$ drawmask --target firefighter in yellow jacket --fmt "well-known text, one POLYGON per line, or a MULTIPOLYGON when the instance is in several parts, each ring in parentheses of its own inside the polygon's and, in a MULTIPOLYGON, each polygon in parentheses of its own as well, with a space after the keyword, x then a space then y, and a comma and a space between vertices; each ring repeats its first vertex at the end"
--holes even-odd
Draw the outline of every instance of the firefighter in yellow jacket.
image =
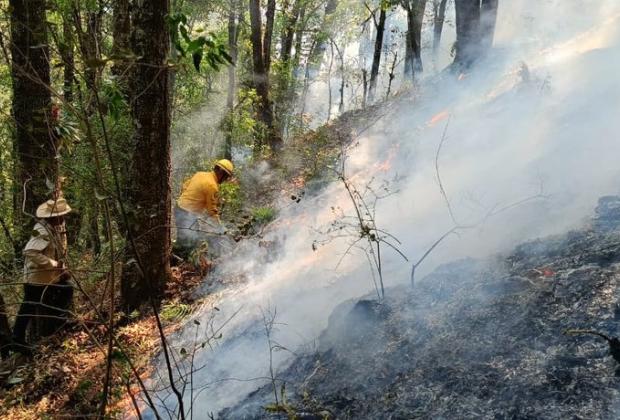
POLYGON ((24 259, 24 299, 17 314, 13 332, 13 341, 18 351, 28 351, 25 340, 27 327, 36 315, 45 320, 45 327, 37 331, 41 335, 49 335, 62 325, 67 309, 71 303, 73 295, 73 291, 65 265, 67 249, 67 240, 64 216, 71 212, 71 208, 63 197, 49 200, 38 207, 36 213, 37 221, 34 227, 33 232, 23 251, 24 259))
POLYGON ((210 225, 220 225, 220 212, 219 189, 220 184, 229 180, 233 176, 234 167, 231 161, 227 159, 223 159, 216 162, 212 171, 208 172, 202 171, 196 173, 183 184, 182 190, 175 209, 175 221, 177 229, 177 244, 182 248, 190 248, 202 239, 202 233, 196 223, 200 220, 210 219, 215 222, 210 225))
POLYGON ((185 211, 193 213, 200 216, 206 214, 219 221, 219 185, 232 177, 234 168, 232 162, 226 159, 221 159, 214 166, 213 171, 209 172, 200 171, 195 174, 188 180, 184 183, 178 203, 179 208, 185 211))

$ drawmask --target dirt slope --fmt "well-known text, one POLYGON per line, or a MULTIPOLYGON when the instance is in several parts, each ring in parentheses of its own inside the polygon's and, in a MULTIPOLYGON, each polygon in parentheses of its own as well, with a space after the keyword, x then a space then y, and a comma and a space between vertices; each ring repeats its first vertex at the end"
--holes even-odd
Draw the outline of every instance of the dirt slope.
POLYGON ((426 278, 413 290, 404 286, 391 289, 382 304, 370 298, 341 304, 331 315, 329 325, 320 338, 318 352, 298 356, 288 370, 277 375, 285 384, 285 402, 279 387, 279 405, 275 406, 273 389, 267 386, 256 391, 237 406, 220 413, 220 418, 331 418, 348 419, 468 418, 485 419, 519 418, 576 418, 599 419, 618 418, 620 379, 617 375, 618 364, 610 355, 607 341, 593 336, 567 336, 562 333, 570 328, 590 328, 616 336, 620 317, 618 286, 620 279, 620 197, 601 198, 593 224, 580 230, 523 244, 509 254, 495 256, 482 261, 464 260, 442 266, 426 278))

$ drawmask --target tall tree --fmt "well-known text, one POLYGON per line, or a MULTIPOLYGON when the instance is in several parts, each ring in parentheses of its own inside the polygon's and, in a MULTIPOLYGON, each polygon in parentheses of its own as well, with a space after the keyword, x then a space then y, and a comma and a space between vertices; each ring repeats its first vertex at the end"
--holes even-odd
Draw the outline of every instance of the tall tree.
POLYGON ((127 74, 128 68, 128 61, 127 57, 131 51, 130 43, 131 25, 129 0, 114 0, 112 4, 113 10, 113 37, 112 52, 116 59, 112 68, 112 72, 119 80, 122 87, 126 89, 128 86, 127 74))
POLYGON ((170 176, 171 172, 170 147, 170 102, 168 57, 170 45, 169 31, 166 19, 170 11, 169 0, 136 0, 133 10, 132 48, 137 59, 133 67, 131 109, 134 128, 133 143, 134 147, 129 190, 129 218, 128 235, 131 246, 128 260, 123 275, 121 287, 124 305, 130 310, 136 308, 150 297, 159 298, 169 277, 171 201, 170 176))
POLYGON ((6 312, 4 300, 0 293, 0 356, 2 359, 6 358, 9 354, 9 346, 11 342, 11 332, 8 321, 7 312, 6 312))
POLYGON ((63 29, 63 37, 61 47, 61 55, 63 63, 63 92, 64 100, 70 103, 73 101, 73 86, 75 75, 74 41, 73 36, 73 29, 70 21, 67 16, 63 16, 63 21, 62 25, 63 29))
POLYGON ((268 74, 271 66, 271 53, 273 34, 275 18, 276 4, 276 0, 268 0, 267 3, 265 32, 263 42, 263 49, 265 69, 268 74))
POLYGON ((407 19, 407 25, 404 72, 406 76, 413 79, 416 73, 423 71, 423 66, 421 56, 421 36, 423 19, 427 1, 425 0, 405 0, 400 3, 406 11, 407 19))
POLYGON ((235 67, 237 63, 238 53, 239 19, 240 21, 240 7, 237 0, 230 0, 228 14, 228 47, 232 63, 228 67, 228 83, 227 96, 228 126, 225 135, 225 149, 224 154, 226 159, 232 159, 232 126, 233 122, 232 115, 234 108, 234 102, 236 86, 236 76, 235 67))
POLYGON ((456 45, 456 51, 454 63, 460 68, 468 68, 486 52, 491 47, 494 34, 498 5, 498 0, 455 0, 457 38, 456 45))
POLYGON ((494 37, 497 18, 498 6, 499 0, 481 0, 481 19, 480 23, 481 43, 481 48, 483 52, 491 48, 494 37))
MULTIPOLYGON (((270 51, 272 47, 266 48, 265 43, 267 41, 271 42, 271 33, 263 38, 262 17, 260 5, 260 0, 249 0, 253 65, 252 83, 255 89, 259 99, 258 108, 258 119, 264 126, 265 132, 260 135, 257 151, 264 145, 265 140, 272 151, 277 151, 281 149, 282 143, 282 139, 279 133, 275 129, 275 124, 272 103, 270 98, 269 77, 270 56, 266 57, 265 50, 270 51)), ((273 13, 275 13, 275 2, 269 1, 267 13, 268 20, 272 12, 269 7, 274 8, 273 13)), ((272 32, 273 24, 271 29, 266 32, 272 32)))
POLYGON ((335 28, 337 28, 333 20, 333 17, 338 8, 339 0, 327 0, 325 6, 323 18, 319 32, 317 35, 309 55, 308 60, 306 73, 308 78, 313 79, 318 75, 320 67, 323 61, 327 48, 330 44, 331 35, 335 28))
POLYGON ((81 51, 85 67, 84 72, 84 77, 88 90, 87 107, 91 113, 96 105, 95 94, 99 88, 102 67, 100 64, 102 49, 102 26, 105 7, 101 0, 93 4, 90 8, 86 10, 84 18, 81 10, 75 5, 74 12, 74 17, 81 51))
POLYGON ((302 1, 300 8, 298 20, 298 24, 295 33, 295 52, 293 60, 293 65, 295 68, 299 66, 301 61, 303 40, 304 30, 305 32, 306 10, 307 6, 305 1, 302 1))
POLYGON ((281 44, 280 59, 285 63, 289 63, 291 57, 295 32, 302 8, 301 4, 304 0, 293 0, 292 10, 288 10, 288 4, 286 4, 282 12, 284 16, 281 37, 281 44))
POLYGON ((369 84, 368 97, 369 101, 372 102, 374 98, 383 48, 383 42, 387 13, 387 3, 381 0, 379 8, 379 19, 376 21, 375 11, 371 11, 373 21, 375 25, 376 33, 375 43, 369 84))
POLYGON ((445 21, 445 14, 448 0, 433 0, 433 56, 436 61, 440 44, 443 30, 443 26, 445 21))
POLYGON ((14 214, 17 226, 21 226, 15 239, 20 248, 26 238, 27 227, 31 222, 22 215, 22 202, 28 214, 34 214, 37 205, 49 198, 50 186, 55 184, 58 176, 58 163, 56 159, 58 148, 57 140, 53 131, 53 122, 51 113, 50 72, 48 39, 46 17, 46 0, 10 0, 11 20, 11 48, 12 66, 11 70, 13 87, 12 111, 15 123, 14 149, 15 153, 15 169, 14 214))

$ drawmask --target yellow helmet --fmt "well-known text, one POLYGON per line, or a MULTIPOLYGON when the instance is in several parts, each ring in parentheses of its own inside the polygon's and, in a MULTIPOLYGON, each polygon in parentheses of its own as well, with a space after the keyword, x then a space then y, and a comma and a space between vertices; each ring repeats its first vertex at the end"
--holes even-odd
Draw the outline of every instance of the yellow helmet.
POLYGON ((234 167, 231 161, 227 159, 222 159, 218 161, 217 161, 215 165, 215 166, 220 168, 230 176, 232 176, 233 175, 234 167))

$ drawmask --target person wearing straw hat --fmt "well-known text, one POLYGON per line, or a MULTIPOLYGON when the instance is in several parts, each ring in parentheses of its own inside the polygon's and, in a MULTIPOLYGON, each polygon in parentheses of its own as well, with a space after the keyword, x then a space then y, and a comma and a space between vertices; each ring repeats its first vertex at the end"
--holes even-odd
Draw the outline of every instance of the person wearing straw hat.
POLYGON ((220 216, 219 185, 232 178, 234 169, 232 162, 227 159, 221 159, 216 162, 211 172, 199 171, 184 183, 174 213, 177 234, 175 248, 183 254, 188 254, 199 243, 204 239, 202 230, 213 231, 209 233, 218 233, 222 230, 220 216), (207 225, 204 229, 198 225, 207 225))
POLYGON ((67 250, 67 240, 64 216, 70 213, 72 209, 64 198, 60 197, 45 202, 38 207, 36 213, 37 220, 31 236, 24 249, 24 298, 17 315, 13 331, 13 340, 16 351, 29 352, 25 339, 28 326, 35 316, 39 316, 45 319, 40 326, 39 335, 50 335, 63 325, 66 312, 72 301, 73 291, 65 265, 67 250))

